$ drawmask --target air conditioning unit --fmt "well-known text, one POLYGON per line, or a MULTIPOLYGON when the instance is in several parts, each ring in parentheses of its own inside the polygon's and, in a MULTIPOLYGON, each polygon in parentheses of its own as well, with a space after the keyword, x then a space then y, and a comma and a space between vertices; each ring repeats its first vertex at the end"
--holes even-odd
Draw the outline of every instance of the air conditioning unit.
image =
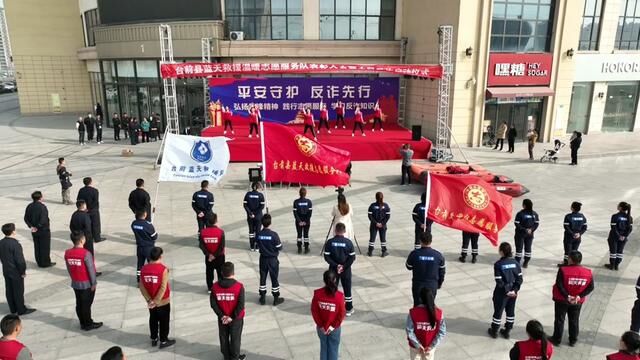
POLYGON ((244 32, 242 31, 231 31, 230 34, 230 40, 235 41, 240 41, 244 40, 244 32))

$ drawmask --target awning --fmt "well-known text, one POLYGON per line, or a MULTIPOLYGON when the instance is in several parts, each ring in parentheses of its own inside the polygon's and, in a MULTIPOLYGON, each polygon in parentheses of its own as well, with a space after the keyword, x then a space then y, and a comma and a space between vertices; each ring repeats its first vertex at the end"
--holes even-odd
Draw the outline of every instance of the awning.
POLYGON ((529 97, 533 97, 554 96, 554 90, 549 87, 489 87, 486 91, 486 98, 506 98, 529 97))

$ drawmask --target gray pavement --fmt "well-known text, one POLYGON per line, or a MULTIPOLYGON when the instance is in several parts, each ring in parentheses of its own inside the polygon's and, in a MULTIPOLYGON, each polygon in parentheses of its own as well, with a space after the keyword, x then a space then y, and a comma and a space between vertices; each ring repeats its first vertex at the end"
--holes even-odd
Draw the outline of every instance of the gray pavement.
MULTIPOLYGON (((26 301, 39 311, 25 317, 22 339, 31 349, 35 359, 98 359, 101 352, 115 344, 123 346, 129 359, 220 359, 217 327, 205 287, 203 257, 196 245, 196 224, 189 201, 198 184, 161 183, 155 223, 160 235, 158 244, 165 249, 165 261, 171 269, 172 305, 171 337, 178 339, 175 347, 160 351, 149 347, 146 306, 135 285, 135 247, 129 226, 132 218, 126 199, 138 176, 147 179, 149 193, 155 198, 156 171, 152 167, 159 143, 144 144, 132 147, 113 142, 111 131, 105 131, 105 145, 76 146, 75 116, 20 117, 15 97, 0 96, 0 182, 0 222, 16 222, 27 260, 26 301), (109 240, 96 245, 97 266, 102 272, 93 309, 94 319, 106 323, 102 329, 88 333, 80 331, 74 309, 74 299, 61 257, 68 246, 68 221, 74 209, 60 204, 60 192, 54 169, 58 156, 65 156, 73 175, 72 197, 76 194, 83 176, 92 176, 100 189, 103 231, 109 240), (21 218, 31 192, 36 189, 44 191, 52 223, 52 257, 59 265, 42 271, 35 266, 31 237, 21 218), (133 148, 135 155, 129 159, 119 156, 122 148, 133 148)), ((551 288, 556 272, 555 264, 562 256, 562 218, 573 200, 581 201, 590 226, 582 245, 586 265, 596 271, 596 289, 583 308, 580 342, 574 349, 562 344, 553 359, 602 359, 604 354, 613 352, 622 333, 628 328, 635 292, 634 285, 640 270, 636 237, 633 233, 621 271, 612 273, 601 267, 608 258, 606 242, 609 218, 619 200, 639 204, 640 134, 586 135, 579 167, 568 166, 568 151, 557 165, 526 161, 526 145, 517 143, 515 155, 485 149, 463 149, 469 158, 526 185, 542 222, 534 243, 532 266, 524 271, 524 284, 517 304, 516 325, 511 340, 487 338, 486 331, 491 319, 492 263, 497 260, 497 250, 481 238, 479 263, 459 264, 460 232, 434 225, 434 246, 443 252, 447 260, 447 277, 437 300, 446 317, 449 334, 436 352, 439 359, 508 359, 508 351, 515 340, 524 339, 526 320, 538 318, 551 333, 553 318, 551 288)), ((257 305, 258 254, 248 252, 247 230, 241 201, 247 186, 247 164, 232 164, 224 181, 214 189, 216 209, 228 238, 227 258, 236 263, 237 277, 247 289, 247 314, 242 345, 249 359, 318 359, 319 344, 308 308, 313 290, 321 285, 321 275, 326 266, 319 254, 330 220, 330 210, 336 198, 333 189, 310 188, 309 197, 315 202, 311 229, 312 256, 296 255, 291 206, 298 189, 273 187, 268 192, 269 207, 274 218, 274 227, 286 244, 280 259, 282 295, 287 301, 277 308, 257 305)), ((411 275, 404 267, 405 258, 412 247, 413 229, 410 212, 423 189, 418 185, 398 186, 398 162, 354 162, 352 187, 345 192, 355 211, 355 229, 360 245, 366 248, 368 230, 366 210, 376 191, 383 191, 392 211, 388 235, 391 256, 386 258, 359 256, 354 266, 354 305, 357 313, 343 323, 341 359, 408 359, 404 322, 411 303, 411 275)), ((511 225, 500 234, 502 240, 511 241, 514 229, 511 225)), ((1 298, 0 314, 9 310, 1 298)), ((514 209, 520 209, 521 199, 514 199, 514 209)), ((538 158, 545 145, 537 144, 538 158)))

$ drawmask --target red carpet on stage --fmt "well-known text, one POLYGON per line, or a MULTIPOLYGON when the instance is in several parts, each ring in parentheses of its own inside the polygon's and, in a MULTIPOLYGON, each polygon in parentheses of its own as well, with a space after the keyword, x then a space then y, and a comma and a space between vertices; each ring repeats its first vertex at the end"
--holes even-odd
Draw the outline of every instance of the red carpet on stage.
MULTIPOLYGON (((331 129, 332 134, 327 134, 324 128, 318 138, 318 142, 351 152, 352 161, 375 160, 389 160, 400 159, 399 150, 403 144, 409 143, 414 151, 414 159, 426 159, 430 157, 431 142, 423 138, 419 141, 411 141, 411 131, 394 124, 386 124, 384 132, 377 131, 371 132, 371 125, 367 124, 364 138, 357 129, 355 137, 351 136, 352 123, 347 122, 347 129, 331 129)), ((260 139, 255 136, 248 138, 248 123, 234 121, 235 135, 229 131, 223 136, 223 127, 210 127, 203 130, 202 137, 226 136, 234 140, 228 142, 230 150, 231 162, 261 162, 260 139)), ((286 125, 295 127, 302 134, 303 125, 286 125)), ((306 136, 311 137, 309 131, 306 136)))

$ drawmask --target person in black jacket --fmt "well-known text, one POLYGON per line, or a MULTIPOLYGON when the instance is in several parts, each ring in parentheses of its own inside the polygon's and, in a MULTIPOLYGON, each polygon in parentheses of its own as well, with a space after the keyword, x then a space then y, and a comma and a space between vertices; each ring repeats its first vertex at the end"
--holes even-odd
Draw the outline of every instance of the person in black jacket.
POLYGON ((502 314, 504 310, 506 313, 506 318, 505 327, 499 331, 499 332, 505 339, 509 339, 511 330, 513 327, 515 319, 515 306, 518 293, 523 282, 522 271, 519 264, 512 257, 512 249, 510 243, 504 242, 499 245, 499 253, 501 257, 494 265, 495 286, 492 299, 494 310, 491 326, 488 330, 489 335, 493 338, 497 338, 499 329, 501 324, 502 314))
POLYGON ((515 140, 517 136, 517 132, 514 125, 511 125, 507 133, 508 147, 508 152, 513 154, 514 150, 515 140))
POLYGON ((72 204, 70 196, 70 188, 72 187, 72 183, 70 181, 71 173, 67 171, 65 159, 61 156, 58 160, 58 163, 56 171, 60 181, 61 187, 62 203, 66 205, 70 205, 72 204))
POLYGON ((79 140, 79 145, 84 145, 85 143, 85 134, 86 128, 84 120, 82 117, 79 117, 76 123, 76 127, 79 135, 78 142, 79 140))
POLYGON ((6 236, 0 242, 0 261, 2 265, 7 301, 11 313, 21 315, 32 313, 37 310, 28 308, 24 305, 24 279, 26 276, 26 263, 21 245, 16 239, 15 224, 11 223, 7 223, 2 226, 2 233, 6 236))
POLYGON ((406 260, 405 267, 412 272, 412 295, 414 302, 414 307, 421 304, 420 293, 422 288, 426 288, 432 291, 434 298, 437 294, 437 290, 441 288, 445 279, 446 270, 445 257, 439 252, 431 247, 432 241, 432 236, 430 232, 419 232, 419 237, 421 245, 420 249, 414 249, 409 255, 406 260))
POLYGON ((93 185, 92 177, 85 177, 83 180, 84 187, 80 189, 77 196, 77 200, 84 200, 87 206, 89 217, 90 215, 92 226, 92 234, 93 240, 97 243, 106 240, 105 238, 101 236, 101 226, 99 204, 99 192, 93 185))
POLYGON ((31 196, 33 202, 28 205, 25 211, 24 220, 27 225, 31 230, 34 243, 34 247, 35 259, 38 266, 44 268, 50 267, 55 265, 55 263, 51 261, 50 256, 51 236, 48 210, 44 203, 43 194, 39 191, 34 191, 31 196))
POLYGON ((124 136, 125 140, 128 139, 129 133, 129 126, 131 119, 128 113, 124 112, 122 116, 121 124, 121 128, 124 134, 124 136))
POLYGON ((144 180, 140 178, 136 180, 136 188, 130 193, 128 201, 129 207, 134 215, 139 211, 144 210, 147 214, 147 218, 144 220, 151 221, 151 215, 152 211, 151 207, 150 196, 148 192, 144 188, 144 180))
POLYGON ((293 201, 293 211, 295 222, 295 226, 297 234, 297 250, 298 254, 302 254, 302 245, 304 240, 304 253, 307 254, 310 250, 309 248, 310 244, 309 240, 310 220, 312 216, 312 201, 306 198, 307 192, 306 188, 301 187, 299 191, 299 198, 293 201))
POLYGON ((192 208, 196 214, 196 218, 198 226, 198 233, 205 227, 208 217, 213 213, 214 201, 214 197, 212 193, 208 191, 209 182, 206 180, 201 181, 201 189, 193 194, 192 199, 192 208))
POLYGON ((640 331, 640 275, 637 280, 635 289, 636 291, 636 299, 634 305, 632 309, 630 330, 639 333, 640 331))
POLYGON ((618 205, 618 213, 612 215, 611 220, 611 228, 609 233, 608 240, 610 259, 610 263, 605 265, 605 267, 611 270, 618 270, 619 266, 623 258, 623 252, 629 236, 633 228, 633 219, 630 214, 631 208, 631 204, 624 202, 620 202, 618 205))
POLYGON ((574 131, 572 136, 570 140, 571 158, 571 161, 570 165, 577 165, 578 163, 578 151, 581 145, 582 141, 582 133, 577 131, 574 131))
POLYGON ((87 140, 89 141, 93 140, 94 136, 94 123, 95 121, 92 114, 88 112, 87 117, 84 118, 84 122, 87 133, 87 140))
POLYGON ((379 232, 381 247, 381 257, 386 257, 388 254, 386 243, 386 239, 387 223, 390 218, 390 208, 388 204, 384 202, 382 191, 375 194, 376 202, 369 205, 368 212, 368 217, 370 221, 370 237, 367 255, 371 257, 374 249, 376 236, 379 232))
POLYGON ((249 231, 250 251, 258 251, 255 238, 257 233, 261 230, 261 221, 263 214, 263 210, 265 206, 265 202, 264 195, 257 190, 261 187, 260 182, 253 182, 251 187, 252 191, 246 193, 243 201, 243 205, 247 216, 247 220, 249 231))
POLYGON ((352 316, 354 312, 352 294, 351 290, 352 286, 352 274, 351 267, 356 259, 356 255, 352 241, 344 236, 346 229, 345 224, 338 222, 335 226, 335 236, 327 241, 324 247, 324 259, 329 265, 329 269, 333 271, 338 275, 339 281, 342 285, 345 298, 346 316, 352 316))
POLYGON ((412 218, 414 222, 415 226, 414 233, 414 249, 421 249, 421 233, 427 232, 431 234, 431 229, 433 221, 426 216, 425 212, 427 211, 426 202, 426 192, 423 192, 421 196, 421 202, 416 204, 415 205, 412 212, 412 218))
POLYGON ((96 130, 96 141, 98 144, 102 144, 102 139, 103 123, 103 119, 101 115, 97 115, 96 118, 95 124, 96 130))
POLYGON ((273 303, 273 307, 284 303, 284 298, 280 297, 280 288, 278 279, 279 273, 279 265, 278 256, 282 248, 282 244, 278 234, 270 229, 271 223, 271 214, 265 214, 261 219, 263 228, 257 235, 256 241, 260 253, 259 264, 260 281, 259 284, 259 301, 262 306, 266 303, 266 280, 269 275, 271 279, 271 291, 274 298, 273 303))
POLYGON ((72 233, 75 232, 83 233, 85 237, 85 241, 84 248, 90 252, 95 259, 94 250, 94 243, 92 235, 92 230, 91 219, 88 212, 85 200, 78 200, 76 203, 77 210, 72 214, 70 221, 69 228, 72 233))
POLYGON ((565 215, 563 224, 564 228, 564 236, 563 240, 564 250, 564 256, 563 263, 558 263, 558 267, 568 264, 569 252, 578 250, 581 242, 582 236, 587 230, 587 219, 581 212, 582 203, 576 201, 571 203, 571 213, 565 215))
POLYGON ((114 113, 112 119, 112 123, 114 130, 114 140, 116 141, 120 141, 120 135, 121 123, 122 125, 121 119, 117 113, 114 113))
POLYGON ((527 268, 532 255, 532 244, 534 237, 534 233, 537 229, 539 225, 539 218, 537 213, 533 209, 533 202, 529 199, 524 199, 522 203, 523 209, 517 213, 514 221, 515 227, 515 235, 514 237, 516 250, 515 259, 519 264, 523 256, 523 246, 524 248, 524 262, 522 265, 523 268, 527 268))
POLYGON ((136 219, 132 222, 131 227, 136 241, 137 269, 137 281, 139 284, 140 278, 140 272, 145 263, 150 257, 151 249, 155 248, 155 243, 158 237, 158 235, 152 223, 145 220, 147 216, 146 211, 143 210, 136 213, 136 219))

